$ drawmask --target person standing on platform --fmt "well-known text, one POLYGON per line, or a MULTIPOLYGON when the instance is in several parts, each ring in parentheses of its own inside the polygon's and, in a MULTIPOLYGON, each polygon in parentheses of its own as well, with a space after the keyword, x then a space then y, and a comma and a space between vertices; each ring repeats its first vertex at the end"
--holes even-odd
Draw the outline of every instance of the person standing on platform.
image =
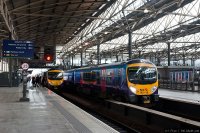
POLYGON ((36 87, 36 79, 33 75, 32 79, 32 83, 33 87, 36 87))
POLYGON ((41 80, 39 75, 37 75, 36 78, 36 87, 40 87, 40 80, 41 80))

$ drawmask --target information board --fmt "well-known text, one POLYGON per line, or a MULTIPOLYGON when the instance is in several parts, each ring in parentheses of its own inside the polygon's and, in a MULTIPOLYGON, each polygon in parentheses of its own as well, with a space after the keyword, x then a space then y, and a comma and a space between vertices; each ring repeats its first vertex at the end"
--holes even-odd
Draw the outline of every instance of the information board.
POLYGON ((3 57, 7 57, 22 58, 33 58, 34 56, 34 51, 33 42, 29 41, 13 40, 3 40, 2 55, 3 57))

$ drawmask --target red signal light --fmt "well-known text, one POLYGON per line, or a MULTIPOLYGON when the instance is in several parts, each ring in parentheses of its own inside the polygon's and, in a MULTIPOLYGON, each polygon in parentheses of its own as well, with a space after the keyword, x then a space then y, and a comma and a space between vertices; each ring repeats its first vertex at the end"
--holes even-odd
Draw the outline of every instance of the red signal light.
POLYGON ((49 57, 48 55, 46 58, 47 61, 50 61, 51 59, 50 55, 49 57))
POLYGON ((44 60, 48 62, 54 61, 53 60, 53 56, 50 54, 45 54, 44 56, 44 60))

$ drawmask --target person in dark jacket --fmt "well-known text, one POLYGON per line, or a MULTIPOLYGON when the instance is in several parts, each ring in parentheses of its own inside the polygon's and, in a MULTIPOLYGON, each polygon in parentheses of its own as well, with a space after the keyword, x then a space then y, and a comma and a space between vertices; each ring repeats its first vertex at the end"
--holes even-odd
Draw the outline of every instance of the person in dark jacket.
POLYGON ((32 79, 32 83, 33 87, 36 87, 36 79, 33 75, 32 79))

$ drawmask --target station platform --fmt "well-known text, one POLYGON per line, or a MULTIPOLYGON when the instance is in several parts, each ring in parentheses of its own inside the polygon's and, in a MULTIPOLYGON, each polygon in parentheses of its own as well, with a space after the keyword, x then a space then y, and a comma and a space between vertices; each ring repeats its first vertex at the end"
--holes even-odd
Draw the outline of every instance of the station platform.
POLYGON ((115 133, 119 132, 110 127, 106 124, 92 116, 78 107, 49 90, 45 88, 39 88, 29 89, 28 98, 30 98, 30 102, 19 102, 19 100, 22 96, 22 84, 18 87, 0 87, 0 127, 1 133, 115 133))
POLYGON ((188 102, 200 104, 200 93, 198 92, 182 91, 179 90, 165 89, 160 88, 158 92, 159 92, 160 97, 170 99, 178 100, 188 102))

